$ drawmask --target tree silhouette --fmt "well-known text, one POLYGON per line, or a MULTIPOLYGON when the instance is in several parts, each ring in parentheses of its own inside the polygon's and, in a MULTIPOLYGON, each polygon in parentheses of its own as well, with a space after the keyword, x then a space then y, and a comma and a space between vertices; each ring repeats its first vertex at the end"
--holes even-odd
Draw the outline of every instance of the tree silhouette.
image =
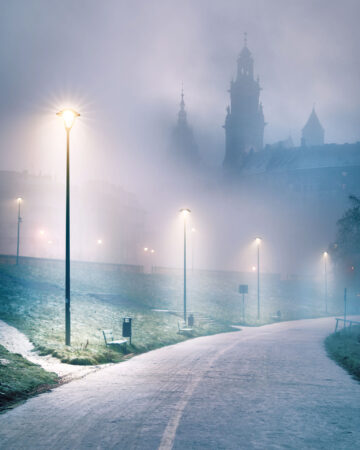
POLYGON ((346 273, 350 273, 354 274, 359 271, 360 261, 360 198, 354 195, 350 195, 349 199, 352 205, 337 222, 336 243, 331 245, 329 251, 332 256, 340 268, 346 273))

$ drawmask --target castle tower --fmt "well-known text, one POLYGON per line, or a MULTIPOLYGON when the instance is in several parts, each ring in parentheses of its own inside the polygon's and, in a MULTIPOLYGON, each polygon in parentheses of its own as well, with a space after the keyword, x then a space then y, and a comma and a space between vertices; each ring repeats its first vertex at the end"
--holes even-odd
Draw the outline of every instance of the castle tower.
POLYGON ((225 156, 223 164, 225 168, 232 168, 237 166, 241 166, 244 156, 251 151, 260 151, 263 147, 263 140, 265 124, 262 105, 259 101, 260 90, 259 79, 254 80, 254 62, 250 51, 247 46, 246 32, 245 35, 244 46, 237 60, 237 72, 236 81, 231 81, 230 90, 229 89, 231 104, 227 109, 227 114, 224 127, 225 131, 226 145, 225 156))
POLYGON ((183 165, 185 164, 195 166, 200 162, 200 159, 197 146, 192 129, 189 125, 187 119, 187 115, 185 110, 184 93, 182 88, 181 94, 180 111, 179 109, 177 123, 173 130, 171 142, 170 153, 171 158, 174 163, 183 165))
POLYGON ((314 106, 307 122, 302 130, 302 135, 301 146, 315 146, 324 145, 324 129, 321 124, 315 111, 314 106))

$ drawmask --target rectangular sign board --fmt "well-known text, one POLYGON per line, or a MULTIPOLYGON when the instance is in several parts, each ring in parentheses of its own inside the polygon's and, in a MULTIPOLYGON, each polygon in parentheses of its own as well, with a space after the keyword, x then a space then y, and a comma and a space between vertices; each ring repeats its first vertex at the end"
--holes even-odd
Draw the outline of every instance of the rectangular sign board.
POLYGON ((248 285, 239 285, 239 293, 242 294, 247 294, 248 292, 248 285))

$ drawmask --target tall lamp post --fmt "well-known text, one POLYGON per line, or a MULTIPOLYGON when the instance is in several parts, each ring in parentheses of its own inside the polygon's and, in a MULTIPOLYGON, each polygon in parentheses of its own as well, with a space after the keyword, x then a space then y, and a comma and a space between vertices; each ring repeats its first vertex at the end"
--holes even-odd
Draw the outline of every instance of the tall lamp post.
POLYGON ((65 267, 65 344, 69 346, 71 345, 71 330, 70 325, 71 321, 70 312, 70 172, 69 168, 70 138, 70 131, 77 117, 81 115, 72 109, 66 109, 57 113, 57 115, 63 118, 66 132, 67 140, 66 169, 66 244, 65 267))
POLYGON ((257 318, 259 321, 260 317, 260 250, 261 238, 257 237, 255 240, 255 242, 257 246, 257 318))
POLYGON ((21 203, 23 199, 20 197, 17 198, 18 207, 18 211, 17 230, 17 246, 16 261, 16 265, 20 264, 19 263, 19 256, 20 238, 20 225, 22 221, 21 214, 21 203))
POLYGON ((192 238, 192 273, 194 270, 194 265, 195 253, 195 249, 196 231, 197 231, 195 227, 191 228, 192 238))
POLYGON ((186 308, 186 238, 187 218, 190 213, 191 213, 190 209, 184 208, 180 210, 180 212, 184 220, 184 320, 185 324, 187 322, 186 317, 187 317, 186 308))
POLYGON ((327 314, 328 310, 328 292, 327 273, 327 264, 328 254, 326 251, 323 253, 324 265, 324 288, 325 306, 325 311, 327 314))

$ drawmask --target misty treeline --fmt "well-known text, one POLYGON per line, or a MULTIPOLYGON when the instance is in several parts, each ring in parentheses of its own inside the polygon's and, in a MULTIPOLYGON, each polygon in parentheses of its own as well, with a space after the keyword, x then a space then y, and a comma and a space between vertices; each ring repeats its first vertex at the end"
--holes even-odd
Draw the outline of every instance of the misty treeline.
POLYGON ((360 259, 360 198, 354 195, 350 195, 349 199, 351 206, 337 222, 337 230, 335 242, 330 245, 329 252, 333 259, 336 265, 336 270, 340 275, 344 276, 355 284, 359 284, 358 278, 360 259))

